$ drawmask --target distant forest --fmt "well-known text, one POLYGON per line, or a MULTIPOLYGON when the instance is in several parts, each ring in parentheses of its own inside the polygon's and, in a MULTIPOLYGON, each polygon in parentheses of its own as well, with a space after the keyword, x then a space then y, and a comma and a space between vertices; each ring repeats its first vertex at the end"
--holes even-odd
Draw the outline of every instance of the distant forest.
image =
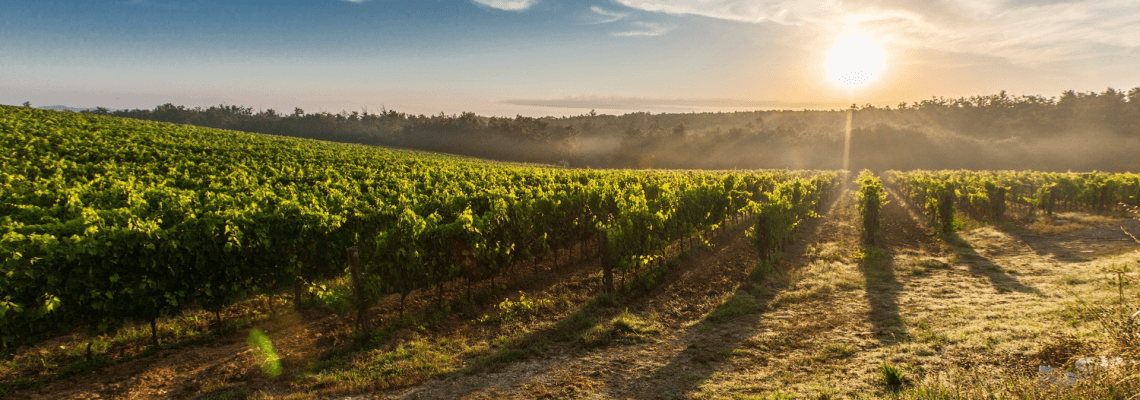
MULTIPOLYGON (((84 112, 287 136, 444 152, 497 160, 545 163, 576 167, 615 168, 748 169, 757 168, 840 169, 847 110, 656 114, 640 112, 616 116, 591 113, 569 117, 482 117, 469 112, 456 115, 412 115, 391 110, 308 113, 298 107, 288 114, 239 106, 188 107, 165 104, 152 109, 110 111, 102 107, 84 112)), ((1124 92, 1110 88, 1101 93, 1065 91, 1060 97, 990 95, 956 99, 936 98, 893 107, 854 106, 851 169, 1030 169, 1048 171, 1140 171, 1140 87, 1124 92)))

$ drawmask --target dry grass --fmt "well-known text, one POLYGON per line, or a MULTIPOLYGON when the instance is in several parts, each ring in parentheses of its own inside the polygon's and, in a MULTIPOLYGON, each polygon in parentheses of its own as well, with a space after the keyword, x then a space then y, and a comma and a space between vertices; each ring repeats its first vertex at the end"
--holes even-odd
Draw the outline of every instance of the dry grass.
POLYGON ((1023 225, 1024 229, 1037 234, 1052 235, 1074 232, 1097 226, 1121 222, 1125 218, 1101 215, 1078 213, 1055 213, 1052 217, 1045 215, 1039 215, 1031 221, 1023 225))
MULTIPOLYGON (((274 330, 287 372, 274 382, 250 373, 225 373, 198 383, 191 395, 201 398, 323 398, 343 395, 409 398, 487 398, 792 399, 882 398, 903 399, 1059 398, 1064 399, 1125 398, 1140 392, 1140 364, 1086 373, 1073 385, 1054 385, 1036 372, 1039 365, 1071 369, 1078 358, 1101 354, 1140 361, 1136 335, 1140 320, 1127 318, 1140 302, 1140 281, 1127 280, 1122 303, 1117 271, 1126 265, 1135 267, 1125 275, 1140 279, 1140 256, 1132 242, 1104 241, 1108 224, 1120 221, 1081 215, 1060 215, 1085 228, 995 227, 978 224, 943 241, 936 238, 894 198, 884 207, 884 239, 879 247, 860 247, 854 198, 846 194, 820 220, 808 221, 801 239, 784 249, 784 259, 775 265, 761 265, 739 230, 730 231, 662 274, 655 285, 613 298, 593 296, 591 266, 545 284, 526 286, 524 294, 453 305, 451 318, 420 314, 357 349, 332 350, 332 338, 287 332, 300 321, 281 321, 274 330), (1096 252, 1080 253, 1085 246, 1095 246, 1096 252)), ((236 363, 236 371, 257 366, 236 363)))
MULTIPOLYGON (((650 341, 610 342, 581 354, 560 354, 549 364, 529 365, 534 372, 512 374, 510 383, 459 392, 464 398, 694 398, 698 399, 861 398, 953 399, 958 398, 1102 398, 1119 393, 1137 393, 1130 383, 1120 381, 1129 371, 1086 377, 1079 386, 1042 390, 1036 368, 1040 365, 1064 366, 1079 356, 1120 352, 1108 343, 1091 304, 1113 304, 1112 265, 1137 262, 1140 258, 1129 254, 1083 262, 1066 262, 1039 251, 1040 244, 983 225, 963 233, 948 245, 914 232, 924 229, 913 220, 906 227, 902 208, 889 211, 896 230, 904 229, 908 234, 888 236, 883 248, 858 249, 850 202, 840 201, 809 239, 787 250, 785 262, 740 284, 693 290, 689 298, 657 307, 663 323, 650 341), (904 378, 898 387, 885 384, 883 365, 893 366, 904 378)), ((653 295, 633 302, 646 306, 662 298, 653 295)), ((690 284, 700 287, 703 277, 682 275, 690 284)), ((591 331, 604 332, 611 328, 594 320, 591 331)), ((674 290, 672 284, 652 292, 674 290)), ((429 387, 452 387, 440 382, 429 387)), ((500 375, 484 375, 491 381, 500 375)))
MULTIPOLYGON (((1140 262, 1140 258, 1132 253, 1085 262, 1062 262, 1034 251, 1035 243, 1025 243, 1011 235, 984 226, 963 233, 957 243, 941 251, 934 245, 893 247, 884 254, 863 255, 863 283, 850 285, 857 265, 819 258, 798 270, 789 289, 776 295, 778 308, 766 314, 742 345, 743 351, 698 388, 695 398, 855 398, 876 397, 921 399, 1026 398, 1118 398, 1119 393, 1140 394, 1133 370, 1085 377, 1080 385, 1042 390, 1036 370, 1039 365, 1063 366, 1077 357, 1109 353, 1124 354, 1119 348, 1107 344, 1092 305, 1116 303, 1111 266, 1140 262), (885 363, 896 366, 911 379, 896 392, 882 384, 880 367, 885 363), (980 375, 969 371, 987 371, 980 375)), ((1077 218, 1078 223, 1103 224, 1100 217, 1077 218)))

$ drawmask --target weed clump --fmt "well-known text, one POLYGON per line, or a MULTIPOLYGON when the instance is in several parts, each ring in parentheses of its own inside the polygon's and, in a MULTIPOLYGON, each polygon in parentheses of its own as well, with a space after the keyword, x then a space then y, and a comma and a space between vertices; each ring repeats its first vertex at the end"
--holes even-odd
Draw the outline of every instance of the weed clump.
POLYGON ((588 328, 573 337, 576 342, 585 348, 592 348, 604 346, 614 342, 628 344, 644 342, 649 336, 660 332, 661 328, 652 320, 652 316, 646 316, 633 314, 627 309, 622 313, 616 316, 607 323, 599 323, 588 328))
POLYGON ((887 362, 882 362, 879 367, 879 383, 883 385, 886 389, 892 392, 899 392, 909 380, 905 373, 899 368, 887 362))
POLYGON ((758 282, 762 282, 768 278, 771 277, 780 275, 780 271, 773 262, 761 260, 757 262, 750 271, 750 278, 758 282))

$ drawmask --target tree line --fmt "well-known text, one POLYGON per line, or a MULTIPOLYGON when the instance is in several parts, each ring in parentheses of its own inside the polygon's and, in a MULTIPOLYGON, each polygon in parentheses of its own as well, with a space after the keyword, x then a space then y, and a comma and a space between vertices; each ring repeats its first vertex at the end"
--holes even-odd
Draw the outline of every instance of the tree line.
POLYGON ((85 112, 96 114, 268 134, 339 142, 407 148, 465 155, 498 160, 570 165, 581 164, 576 142, 577 133, 572 126, 561 126, 542 119, 520 116, 514 118, 502 117, 483 117, 467 112, 457 115, 414 115, 385 109, 379 112, 359 111, 332 113, 324 111, 311 113, 296 107, 291 114, 280 113, 273 109, 255 111, 252 107, 225 105, 191 108, 167 103, 153 109, 111 110, 101 107, 85 112))
MULTIPOLYGON (((654 114, 641 111, 618 116, 592 112, 566 117, 486 117, 467 112, 456 115, 413 115, 392 110, 307 113, 298 107, 290 114, 239 106, 188 107, 163 104, 152 110, 140 109, 111 111, 100 107, 91 113, 297 137, 427 150, 507 161, 534 162, 598 168, 797 168, 838 169, 847 110, 770 110, 762 111, 654 114)), ((1102 92, 1065 91, 1058 97, 999 94, 954 98, 941 97, 884 107, 851 105, 855 113, 852 152, 853 169, 1012 169, 1125 171, 1136 168, 1130 156, 1140 149, 1140 87, 1125 91, 1109 88, 1102 92)))

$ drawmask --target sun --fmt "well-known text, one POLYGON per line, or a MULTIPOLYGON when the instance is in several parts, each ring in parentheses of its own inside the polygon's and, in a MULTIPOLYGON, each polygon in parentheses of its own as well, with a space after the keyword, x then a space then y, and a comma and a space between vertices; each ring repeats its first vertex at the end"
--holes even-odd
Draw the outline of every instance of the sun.
POLYGON ((830 51, 827 57, 826 66, 829 76, 834 83, 850 87, 862 86, 875 80, 881 73, 884 62, 884 52, 879 44, 865 37, 856 35, 851 35, 846 37, 830 51))

